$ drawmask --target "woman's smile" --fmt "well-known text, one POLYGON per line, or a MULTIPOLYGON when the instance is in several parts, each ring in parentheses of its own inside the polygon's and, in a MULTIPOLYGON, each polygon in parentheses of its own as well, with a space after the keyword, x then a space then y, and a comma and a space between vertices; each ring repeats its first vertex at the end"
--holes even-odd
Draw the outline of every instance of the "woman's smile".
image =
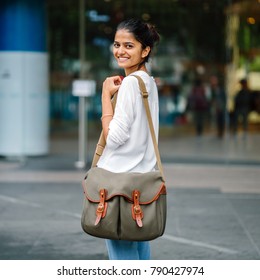
POLYGON ((124 62, 128 60, 128 57, 118 57, 118 59, 120 62, 124 62))

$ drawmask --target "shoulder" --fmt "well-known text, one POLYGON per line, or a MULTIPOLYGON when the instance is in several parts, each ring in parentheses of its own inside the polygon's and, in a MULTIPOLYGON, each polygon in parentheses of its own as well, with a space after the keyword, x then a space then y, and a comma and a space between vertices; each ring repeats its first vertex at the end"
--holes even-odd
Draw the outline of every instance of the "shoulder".
POLYGON ((138 96, 139 90, 138 82, 136 78, 132 76, 128 75, 130 76, 125 77, 122 82, 119 89, 118 94, 118 100, 121 102, 123 102, 129 105, 130 103, 135 104, 137 96, 138 96))
POLYGON ((132 75, 129 75, 125 77, 122 82, 122 85, 137 85, 138 83, 138 81, 136 77, 132 75))
POLYGON ((139 88, 139 86, 138 81, 136 77, 132 75, 127 75, 123 80, 119 89, 119 94, 125 92, 129 93, 128 94, 128 96, 131 92, 134 93, 138 92, 139 88))
MULTIPOLYGON (((143 71, 138 71, 134 72, 123 78, 121 86, 134 86, 134 87, 138 86, 138 80, 137 78, 139 77, 143 79, 141 80, 145 80, 146 76, 143 76, 143 71)), ((147 74, 146 75, 149 77, 147 74)))
POLYGON ((142 71, 137 71, 125 77, 123 80, 119 90, 121 93, 127 91, 128 93, 132 92, 135 97, 138 96, 136 93, 140 93, 140 89, 138 79, 134 76, 139 76, 143 81, 148 92, 153 95, 157 90, 157 87, 154 78, 150 76, 146 72, 142 71))
POLYGON ((130 76, 132 76, 132 79, 135 79, 135 82, 138 86, 139 88, 139 83, 137 77, 134 76, 136 76, 140 77, 144 83, 147 89, 147 90, 151 90, 157 87, 155 81, 155 79, 147 73, 143 71, 139 70, 140 71, 137 71, 131 74, 130 76))
POLYGON ((124 92, 128 92, 128 94, 131 92, 136 92, 138 89, 138 83, 137 79, 133 76, 129 76, 131 75, 128 76, 123 79, 123 80, 119 89, 119 94, 124 92))

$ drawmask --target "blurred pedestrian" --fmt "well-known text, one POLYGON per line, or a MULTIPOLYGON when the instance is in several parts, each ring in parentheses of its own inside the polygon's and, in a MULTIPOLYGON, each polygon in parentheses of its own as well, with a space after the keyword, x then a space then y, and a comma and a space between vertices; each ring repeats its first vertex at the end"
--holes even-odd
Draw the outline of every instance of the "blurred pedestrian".
POLYGON ((193 118, 195 125, 196 132, 197 136, 201 136, 203 134, 207 115, 208 114, 209 104, 207 99, 206 94, 205 88, 201 80, 202 79, 197 78, 194 82, 191 91, 189 98, 188 105, 193 114, 193 118))
POLYGON ((223 86, 220 86, 219 80, 217 76, 216 77, 215 75, 210 77, 210 84, 211 104, 211 110, 216 127, 218 137, 221 138, 224 136, 225 127, 226 111, 226 93, 223 86))
MULTIPOLYGON (((140 76, 143 80, 149 93, 149 101, 152 118, 156 136, 158 139, 159 120, 158 97, 158 91, 155 81, 148 72, 146 65, 154 46, 159 40, 159 35, 154 26, 150 25, 139 20, 131 19, 123 22, 118 25, 114 40, 113 51, 114 56, 119 66, 124 69, 126 77, 122 80, 119 76, 108 77, 103 83, 102 94, 102 126, 104 135, 106 139, 106 146, 96 166, 112 172, 148 172, 154 170, 156 163, 156 158, 148 124, 145 109, 140 92, 138 81, 132 74, 140 76), (114 113, 111 104, 111 98, 118 89, 118 91, 116 107, 114 113)), ((112 259, 150 259, 150 245, 148 241, 137 242, 133 241, 117 240, 106 240, 109 258, 112 259)))
POLYGON ((246 79, 241 79, 240 82, 241 88, 236 95, 234 101, 234 134, 236 134, 238 129, 239 122, 242 121, 242 127, 244 132, 247 132, 248 128, 248 116, 250 109, 250 91, 248 87, 248 83, 246 79))

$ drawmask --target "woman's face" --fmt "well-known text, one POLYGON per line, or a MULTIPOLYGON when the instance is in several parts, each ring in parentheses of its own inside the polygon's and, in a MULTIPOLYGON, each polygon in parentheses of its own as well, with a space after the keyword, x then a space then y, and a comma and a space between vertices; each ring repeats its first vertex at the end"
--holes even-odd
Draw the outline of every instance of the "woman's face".
POLYGON ((143 50, 140 42, 136 40, 133 34, 124 29, 121 29, 116 32, 114 41, 113 50, 114 57, 115 57, 118 63, 119 67, 120 67, 124 68, 126 75, 128 75, 134 71, 142 69, 144 66, 139 69, 139 65, 149 53, 151 47, 147 47, 143 50))

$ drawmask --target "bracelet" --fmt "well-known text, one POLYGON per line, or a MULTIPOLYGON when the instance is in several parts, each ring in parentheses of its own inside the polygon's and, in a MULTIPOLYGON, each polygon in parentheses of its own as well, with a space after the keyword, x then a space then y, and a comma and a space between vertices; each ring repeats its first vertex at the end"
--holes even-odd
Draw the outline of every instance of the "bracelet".
POLYGON ((104 114, 103 116, 102 114, 101 121, 103 120, 103 118, 111 116, 112 118, 113 116, 113 114, 104 114))

